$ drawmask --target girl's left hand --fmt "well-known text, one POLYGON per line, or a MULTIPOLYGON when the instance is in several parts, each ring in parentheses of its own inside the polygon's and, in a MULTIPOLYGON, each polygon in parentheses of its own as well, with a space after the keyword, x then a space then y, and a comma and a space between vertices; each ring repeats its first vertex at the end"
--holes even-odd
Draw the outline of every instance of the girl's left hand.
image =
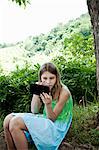
POLYGON ((40 96, 44 104, 47 105, 52 103, 52 96, 51 95, 47 95, 49 94, 42 92, 44 93, 40 94, 40 96))

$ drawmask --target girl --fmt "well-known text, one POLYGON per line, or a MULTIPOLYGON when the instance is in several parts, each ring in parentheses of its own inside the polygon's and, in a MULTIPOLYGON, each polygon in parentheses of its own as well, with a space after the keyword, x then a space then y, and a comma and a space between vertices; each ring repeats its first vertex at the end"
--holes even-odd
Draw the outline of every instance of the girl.
POLYGON ((38 84, 44 85, 49 87, 50 91, 49 94, 45 93, 40 94, 40 96, 36 95, 33 94, 33 96, 31 104, 31 112, 33 113, 12 113, 7 116, 6 117, 4 121, 4 131, 5 137, 7 144, 8 150, 15 150, 13 149, 22 150, 28 150, 28 144, 27 133, 29 132, 34 143, 38 150, 57 150, 68 130, 72 121, 72 113, 73 103, 71 95, 69 90, 66 86, 62 84, 60 79, 60 75, 55 65, 51 63, 46 63, 40 68, 39 75, 39 80, 38 84), (42 101, 44 103, 44 107, 43 114, 39 114, 39 111, 42 105, 42 101))

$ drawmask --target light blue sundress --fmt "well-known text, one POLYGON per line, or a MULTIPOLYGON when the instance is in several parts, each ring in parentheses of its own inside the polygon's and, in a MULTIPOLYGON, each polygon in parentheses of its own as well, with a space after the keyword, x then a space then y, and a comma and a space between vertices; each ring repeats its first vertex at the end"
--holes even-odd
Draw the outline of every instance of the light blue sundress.
MULTIPOLYGON (((70 127, 72 121, 72 117, 73 101, 71 96, 70 96, 65 104, 63 109, 59 116, 58 117, 54 122, 47 118, 45 108, 44 109, 43 114, 39 114, 25 113, 13 113, 13 115, 18 116, 22 118, 34 143, 38 150, 57 150, 62 141, 67 133, 67 132, 70 127)), ((57 102, 58 101, 54 100, 52 102, 52 108, 54 109, 55 106, 57 102)), ((26 137, 28 136, 27 132, 25 132, 26 137)))

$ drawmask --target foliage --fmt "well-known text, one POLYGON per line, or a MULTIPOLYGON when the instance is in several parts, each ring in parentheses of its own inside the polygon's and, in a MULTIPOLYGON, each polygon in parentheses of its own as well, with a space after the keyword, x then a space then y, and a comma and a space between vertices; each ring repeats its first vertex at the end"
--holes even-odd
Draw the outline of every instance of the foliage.
POLYGON ((35 64, 34 69, 30 69, 28 65, 26 65, 26 67, 20 70, 19 68, 14 72, 13 72, 8 76, 3 75, 3 76, 0 77, 0 113, 5 115, 9 113, 14 111, 17 112, 26 112, 30 111, 30 105, 32 94, 31 96, 30 89, 30 84, 37 81, 38 74, 38 70, 40 66, 35 64))
POLYGON ((26 8, 26 6, 29 2, 30 5, 30 1, 28 0, 12 0, 12 1, 17 3, 17 4, 21 6, 24 5, 26 8))
POLYGON ((74 20, 69 21, 67 24, 63 24, 61 23, 59 24, 50 31, 49 33, 45 34, 41 34, 38 36, 32 37, 34 36, 29 36, 26 40, 20 43, 21 47, 25 49, 26 51, 27 49, 28 55, 31 59, 33 55, 37 52, 42 52, 43 54, 43 52, 48 55, 49 55, 53 52, 54 53, 55 51, 59 51, 64 48, 63 42, 64 44, 64 40, 66 37, 70 37, 70 36, 75 33, 75 35, 79 33, 84 34, 82 35, 87 36, 91 34, 91 28, 90 19, 88 14, 84 14, 86 15, 81 15, 81 17, 74 20))
POLYGON ((14 46, 16 44, 11 44, 7 43, 9 44, 3 43, 1 44, 0 45, 0 50, 2 48, 14 46))
POLYGON ((69 51, 73 53, 72 54, 75 56, 80 55, 78 56, 82 55, 85 56, 86 54, 88 58, 88 55, 92 56, 94 53, 93 43, 93 39, 92 34, 88 35, 87 36, 82 34, 83 33, 74 33, 76 34, 72 34, 69 38, 65 38, 64 42, 64 46, 65 52, 69 51))
POLYGON ((97 146, 98 146, 99 142, 99 137, 98 139, 99 133, 99 132, 96 127, 97 127, 98 123, 97 116, 99 104, 97 103, 90 103, 92 104, 88 104, 87 107, 83 107, 75 105, 74 106, 73 115, 73 119, 71 128, 68 137, 67 135, 67 140, 72 143, 73 142, 75 141, 75 143, 90 144, 97 146))
POLYGON ((93 101, 93 99, 96 100, 96 80, 95 65, 91 66, 92 65, 88 66, 87 66, 81 62, 76 60, 76 59, 70 62, 66 62, 66 61, 67 60, 62 57, 58 57, 58 58, 53 60, 53 61, 58 67, 61 73, 61 78, 64 84, 66 84, 69 88, 73 96, 74 100, 79 101, 84 95, 85 101, 89 100, 87 101, 93 101))
POLYGON ((61 73, 62 78, 61 78, 64 83, 65 84, 69 87, 75 100, 78 101, 84 96, 85 101, 97 100, 96 99, 96 63, 93 46, 93 40, 92 35, 88 35, 86 36, 80 33, 75 33, 70 36, 71 37, 66 37, 64 41, 64 48, 65 49, 61 50, 61 56, 60 56, 53 58, 53 62, 57 65, 61 73))
MULTIPOLYGON (((16 64, 20 65, 23 64, 24 60, 30 61, 34 59, 34 57, 35 57, 37 61, 35 63, 40 61, 42 64, 44 61, 45 60, 52 60, 50 59, 54 56, 58 57, 56 56, 60 55, 60 52, 66 47, 66 43, 65 45, 66 40, 65 39, 68 38, 69 37, 75 39, 75 40, 81 38, 82 41, 83 37, 87 35, 92 36, 91 33, 91 28, 90 19, 88 14, 83 14, 85 15, 80 15, 82 16, 76 19, 70 21, 66 24, 61 23, 59 24, 50 31, 49 33, 45 34, 41 34, 37 36, 29 36, 25 41, 19 42, 11 47, 9 48, 15 51, 16 52, 11 54, 13 54, 13 58, 15 58, 14 65, 15 67, 15 63, 16 64), (44 56, 44 59, 40 58, 42 59, 37 58, 39 54, 44 56), (24 56, 21 51, 21 50, 24 51, 24 56), (21 55, 23 58, 23 59, 18 57, 21 55), (80 34, 85 35, 82 37, 82 39, 80 34), (21 59, 21 62, 19 62, 19 59, 21 59), (16 57, 16 53, 17 51, 17 55, 16 57), (65 40, 65 42, 63 41, 65 40), (20 49, 20 53, 19 51, 20 49), (22 53, 22 55, 20 54, 22 53), (45 59, 46 58, 48 59, 45 59)), ((4 61, 8 60, 5 55, 4 59, 5 58, 6 58, 4 61)), ((0 49, 0 51, 5 51, 4 49, 0 49)), ((71 51, 71 47, 68 45, 70 49, 71 51)), ((7 67, 10 69, 12 67, 7 67)), ((75 42, 74 40, 74 44, 76 44, 75 42)), ((6 48, 8 47, 6 44, 6 48)), ((8 52, 9 54, 9 50, 8 48, 8 52)), ((81 46, 82 49, 81 52, 83 49, 81 46)), ((10 58, 9 62, 11 60, 10 58)), ((80 42, 79 45, 80 47, 80 42)), ((73 44, 72 47, 74 46, 73 44)), ((7 53, 7 48, 6 51, 7 53)), ((11 66, 11 64, 9 65, 11 66)), ((86 45, 87 47, 87 44, 86 45)), ((67 52, 67 49, 66 50, 67 52)), ((2 62, 1 63, 2 65, 2 62)), ((6 67, 6 64, 5 65, 6 67)), ((13 67, 13 64, 12 65, 13 67)))

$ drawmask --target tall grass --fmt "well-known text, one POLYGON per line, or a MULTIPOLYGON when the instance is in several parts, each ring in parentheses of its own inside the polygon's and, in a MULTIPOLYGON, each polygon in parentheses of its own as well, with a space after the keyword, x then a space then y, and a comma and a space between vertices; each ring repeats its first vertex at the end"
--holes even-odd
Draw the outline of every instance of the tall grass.
POLYGON ((97 146, 99 143, 99 130, 97 130, 97 127, 99 122, 98 122, 99 120, 97 119, 97 115, 99 107, 99 103, 98 102, 96 103, 87 104, 87 106, 85 107, 80 106, 75 104, 74 107, 73 113, 73 117, 72 126, 68 135, 68 141, 72 143, 74 142, 84 144, 91 144, 97 146))

